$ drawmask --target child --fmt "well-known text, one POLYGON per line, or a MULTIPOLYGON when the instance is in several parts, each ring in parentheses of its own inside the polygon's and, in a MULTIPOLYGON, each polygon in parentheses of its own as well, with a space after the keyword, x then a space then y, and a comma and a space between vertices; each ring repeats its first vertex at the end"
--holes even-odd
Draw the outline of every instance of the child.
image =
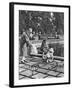
POLYGON ((42 41, 41 48, 40 48, 42 52, 47 52, 48 46, 45 39, 42 41))
POLYGON ((41 47, 41 49, 43 53, 42 57, 44 61, 48 62, 46 63, 51 62, 53 61, 53 54, 54 52, 53 47, 52 49, 50 45, 48 46, 46 42, 46 40, 43 40, 41 47))
POLYGON ((20 54, 22 55, 20 55, 22 58, 21 62, 23 62, 23 64, 26 59, 26 57, 28 53, 27 52, 28 46, 32 46, 28 36, 25 31, 24 31, 21 37, 20 44, 20 54))
POLYGON ((47 55, 46 55, 48 51, 48 46, 46 42, 46 40, 43 40, 42 42, 41 49, 43 61, 46 61, 47 59, 47 55))
POLYGON ((53 57, 54 49, 49 47, 48 53, 47 54, 47 58, 48 58, 47 62, 52 62, 53 61, 53 57))

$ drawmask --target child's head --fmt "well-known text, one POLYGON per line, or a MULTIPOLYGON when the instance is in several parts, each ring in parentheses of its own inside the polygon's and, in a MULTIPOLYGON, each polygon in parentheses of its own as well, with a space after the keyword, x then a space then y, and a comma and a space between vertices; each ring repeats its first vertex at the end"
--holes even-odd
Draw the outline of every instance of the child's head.
POLYGON ((48 48, 52 48, 51 44, 47 45, 50 47, 48 48))
POLYGON ((41 42, 46 43, 46 39, 45 39, 41 42))

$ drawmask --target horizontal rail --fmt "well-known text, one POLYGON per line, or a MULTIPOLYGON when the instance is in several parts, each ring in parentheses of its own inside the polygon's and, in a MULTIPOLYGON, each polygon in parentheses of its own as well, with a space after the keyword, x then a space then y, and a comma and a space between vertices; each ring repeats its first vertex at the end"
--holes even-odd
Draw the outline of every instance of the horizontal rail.
MULTIPOLYGON (((55 58, 53 59, 64 61, 64 57, 56 56, 52 56, 55 58)), ((42 54, 35 54, 31 53, 30 56, 33 56, 42 57, 42 54)))

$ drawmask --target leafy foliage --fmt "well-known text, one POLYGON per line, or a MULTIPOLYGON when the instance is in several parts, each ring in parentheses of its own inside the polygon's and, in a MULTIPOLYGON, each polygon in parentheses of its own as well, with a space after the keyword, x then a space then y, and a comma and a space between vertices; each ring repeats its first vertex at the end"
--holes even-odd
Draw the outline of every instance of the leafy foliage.
POLYGON ((36 32, 36 33, 41 32, 42 34, 55 35, 56 31, 59 35, 63 35, 64 33, 64 13, 58 12, 54 12, 52 13, 52 12, 48 12, 36 11, 28 11, 20 10, 19 13, 19 33, 22 34, 23 32, 23 30, 28 31, 30 27, 31 29, 32 27, 32 30, 36 32), (53 15, 52 17, 51 13, 53 14, 53 15))

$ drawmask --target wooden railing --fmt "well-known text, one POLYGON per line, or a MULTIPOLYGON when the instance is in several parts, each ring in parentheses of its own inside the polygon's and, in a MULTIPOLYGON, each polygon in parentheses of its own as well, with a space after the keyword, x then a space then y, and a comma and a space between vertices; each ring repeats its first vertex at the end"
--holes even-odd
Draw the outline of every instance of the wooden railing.
MULTIPOLYGON (((54 58, 54 59, 62 61, 64 61, 64 57, 57 56, 53 56, 54 58)), ((30 56, 33 56, 42 57, 42 54, 35 54, 31 53, 30 56)))

